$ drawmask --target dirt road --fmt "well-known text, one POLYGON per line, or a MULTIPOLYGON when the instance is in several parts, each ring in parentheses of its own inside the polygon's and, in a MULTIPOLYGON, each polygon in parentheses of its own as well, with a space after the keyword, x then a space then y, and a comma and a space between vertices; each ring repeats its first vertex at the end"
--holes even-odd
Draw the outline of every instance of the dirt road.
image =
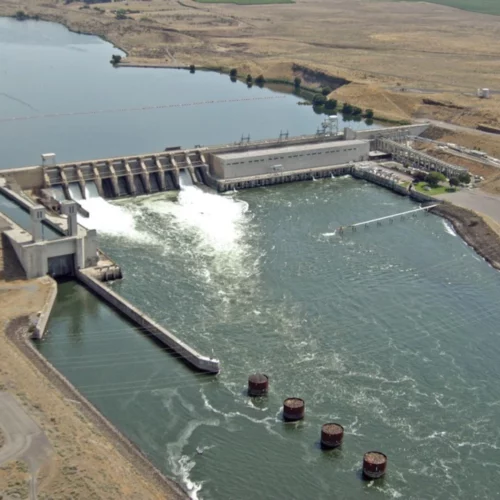
POLYGON ((45 434, 40 428, 27 414, 15 399, 9 394, 5 392, 0 392, 0 426, 5 437, 5 441, 4 445, 0 450, 0 466, 11 460, 21 459, 28 463, 30 471, 30 500, 37 500, 36 483, 37 475, 40 468, 52 452, 52 448, 45 434))

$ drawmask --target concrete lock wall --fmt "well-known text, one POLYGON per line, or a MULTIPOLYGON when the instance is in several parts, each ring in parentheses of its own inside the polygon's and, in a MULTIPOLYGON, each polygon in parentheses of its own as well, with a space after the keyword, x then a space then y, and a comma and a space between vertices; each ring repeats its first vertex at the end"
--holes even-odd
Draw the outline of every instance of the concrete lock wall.
POLYGON ((295 146, 237 153, 214 155, 212 159, 212 171, 218 178, 228 179, 268 174, 275 172, 287 172, 309 168, 338 165, 346 163, 367 160, 369 153, 369 141, 356 141, 329 142, 299 146, 295 146))
POLYGON ((158 340, 167 346, 199 370, 211 373, 218 373, 220 370, 220 364, 218 360, 203 356, 176 337, 166 329, 156 323, 126 300, 86 273, 81 271, 77 270, 76 274, 78 279, 82 282, 90 289, 135 323, 151 334, 158 340))

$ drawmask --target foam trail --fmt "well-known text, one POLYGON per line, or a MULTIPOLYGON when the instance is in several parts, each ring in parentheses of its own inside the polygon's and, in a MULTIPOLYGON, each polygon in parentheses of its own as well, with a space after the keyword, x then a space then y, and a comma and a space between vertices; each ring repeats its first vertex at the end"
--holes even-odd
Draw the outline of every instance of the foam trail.
POLYGON ((450 223, 444 220, 442 220, 444 227, 446 232, 451 235, 456 237, 457 235, 450 223))

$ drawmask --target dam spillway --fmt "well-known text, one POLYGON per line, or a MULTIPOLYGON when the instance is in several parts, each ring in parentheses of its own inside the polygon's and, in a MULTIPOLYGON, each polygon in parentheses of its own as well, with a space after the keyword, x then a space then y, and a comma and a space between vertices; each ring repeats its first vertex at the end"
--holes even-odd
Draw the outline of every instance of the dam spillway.
POLYGON ((367 160, 371 151, 378 147, 387 149, 403 161, 411 161, 428 170, 442 168, 441 162, 429 160, 419 161, 419 153, 415 152, 411 157, 402 153, 390 139, 399 140, 422 133, 428 124, 358 131, 346 128, 343 133, 325 133, 281 139, 247 142, 188 149, 168 148, 164 151, 156 153, 56 164, 54 154, 43 155, 42 165, 5 170, 0 174, 14 190, 33 191, 48 201, 60 202, 63 198, 79 201, 88 197, 89 185, 103 198, 116 198, 149 194, 180 189, 179 178, 181 172, 187 172, 194 184, 204 184, 220 192, 228 190, 309 179, 317 172, 319 176, 330 174, 325 169, 367 160))

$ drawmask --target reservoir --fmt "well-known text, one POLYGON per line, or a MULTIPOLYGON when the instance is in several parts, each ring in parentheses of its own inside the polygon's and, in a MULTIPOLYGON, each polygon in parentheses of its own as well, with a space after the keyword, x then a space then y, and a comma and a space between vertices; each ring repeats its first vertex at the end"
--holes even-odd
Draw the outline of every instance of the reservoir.
MULTIPOLYGON (((110 202, 95 197, 84 202, 92 216, 84 223, 99 230, 101 248, 122 266, 125 279, 110 286, 196 348, 221 359, 222 371, 216 378, 195 373, 145 336, 82 287, 71 282, 61 284, 46 340, 39 344, 40 351, 167 474, 183 484, 193 498, 220 500, 440 498, 494 498, 499 480, 500 358, 498 273, 485 264, 441 219, 431 215, 340 236, 334 231, 338 226, 409 210, 417 205, 374 185, 343 177, 218 195, 191 185, 178 192, 110 202), (375 448, 389 455, 389 472, 382 482, 368 483, 360 480, 361 455, 375 448), (347 430, 342 449, 324 453, 319 449, 320 425, 334 420, 347 430), (305 421, 286 425, 279 418, 282 400, 293 395, 306 400, 305 421), (266 399, 252 402, 245 394, 247 376, 258 370, 270 376, 270 393, 266 399)), ((209 100, 229 95, 273 95, 267 90, 249 89, 220 75, 110 67, 108 60, 117 51, 99 39, 72 34, 57 25, 0 20, 0 57, 10 76, 24 74, 23 87, 5 76, 0 89, 1 117, 106 109, 209 100), (36 76, 43 67, 51 67, 59 90, 45 98, 36 76), (177 80, 177 92, 160 92, 177 80), (124 89, 120 99, 112 93, 114 88, 124 89), (72 55, 72 70, 67 72, 69 51, 72 55)), ((308 107, 295 105, 295 96, 275 100, 248 102, 225 107, 193 106, 173 117, 167 110, 131 111, 1 122, 4 166, 38 163, 39 154, 53 150, 61 161, 160 150, 165 146, 231 142, 248 133, 254 138, 278 135, 282 128, 294 134, 314 132, 319 120, 308 107)))

